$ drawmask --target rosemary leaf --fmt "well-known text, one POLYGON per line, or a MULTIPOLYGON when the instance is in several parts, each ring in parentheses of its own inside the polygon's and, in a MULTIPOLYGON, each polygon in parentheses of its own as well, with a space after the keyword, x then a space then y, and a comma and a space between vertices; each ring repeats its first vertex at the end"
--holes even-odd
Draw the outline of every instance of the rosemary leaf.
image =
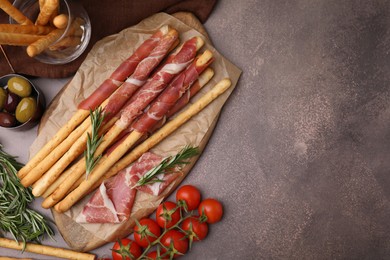
POLYGON ((91 134, 87 133, 87 148, 84 154, 86 162, 86 178, 87 178, 102 156, 103 155, 95 156, 95 153, 98 147, 102 141, 103 139, 103 135, 99 136, 99 130, 104 119, 104 117, 101 106, 94 111, 90 110, 91 125, 92 127, 91 134))
POLYGON ((16 174, 23 165, 16 161, 15 157, 8 154, 2 150, 2 146, 0 143, 0 230, 9 233, 17 241, 21 241, 24 243, 28 241, 40 242, 45 233, 46 234, 51 237, 55 234, 43 216, 33 210, 28 208, 28 204, 33 201, 33 196, 30 188, 23 187, 19 181, 16 174))
POLYGON ((161 174, 167 174, 171 173, 174 169, 174 167, 179 166, 180 168, 184 165, 189 164, 188 159, 195 156, 199 154, 199 150, 198 147, 185 146, 179 153, 174 156, 166 157, 168 158, 163 159, 161 163, 150 170, 142 176, 134 186, 135 187, 143 186, 148 184, 152 184, 158 182, 162 182, 164 181, 156 177, 161 174))

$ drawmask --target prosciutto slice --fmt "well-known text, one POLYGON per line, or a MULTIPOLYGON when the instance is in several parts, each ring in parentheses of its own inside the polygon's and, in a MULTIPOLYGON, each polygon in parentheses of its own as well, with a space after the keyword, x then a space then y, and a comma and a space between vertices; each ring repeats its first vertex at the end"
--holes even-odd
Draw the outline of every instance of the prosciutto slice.
POLYGON ((142 43, 134 52, 134 53, 118 66, 118 68, 111 74, 109 78, 104 81, 90 96, 81 102, 78 106, 79 109, 88 110, 90 109, 94 110, 118 88, 123 82, 123 81, 133 73, 137 66, 144 58, 148 56, 151 52, 157 45, 168 30, 168 26, 163 26, 163 27, 142 43))
POLYGON ((75 222, 84 223, 118 223, 129 218, 136 194, 136 190, 131 188, 130 183, 126 181, 126 173, 124 170, 115 176, 102 183, 85 206, 77 218, 75 222))
MULTIPOLYGON (((146 152, 138 159, 137 163, 132 166, 129 172, 130 182, 133 188, 139 180, 141 178, 150 170, 159 164, 163 159, 162 157, 151 152, 146 152), (143 169, 149 169, 146 171, 143 169)), ((136 187, 137 190, 153 195, 157 196, 161 194, 165 189, 174 180, 182 173, 176 169, 173 169, 172 172, 157 175, 156 177, 161 181, 156 183, 136 187)))
POLYGON ((133 188, 140 178, 151 169, 160 164, 163 159, 162 157, 150 152, 147 152, 140 157, 136 162, 121 171, 115 176, 102 183, 84 207, 82 211, 76 219, 76 222, 81 223, 119 223, 128 219, 129 219, 136 195, 137 190, 153 195, 160 195, 171 182, 181 174, 181 172, 176 172, 158 175, 161 181, 156 183, 139 187, 133 188))
POLYGON ((172 29, 158 44, 153 50, 150 55, 141 61, 136 68, 134 72, 110 98, 104 112, 105 114, 105 122, 109 121, 122 107, 138 88, 144 85, 150 74, 157 66, 167 54, 178 38, 178 34, 177 31, 172 29))
POLYGON ((167 63, 151 78, 134 94, 122 111, 120 119, 115 123, 123 129, 127 128, 133 121, 136 117, 140 115, 153 99, 157 97, 175 76, 186 68, 189 63, 194 59, 197 51, 197 38, 195 37, 185 42, 180 50, 169 63, 167 63))
POLYGON ((137 131, 141 133, 147 133, 162 119, 181 97, 198 78, 200 73, 204 71, 214 59, 210 59, 207 63, 205 63, 200 66, 197 65, 197 59, 195 59, 183 72, 178 75, 150 106, 146 113, 141 116, 139 120, 134 123, 133 128, 137 131))

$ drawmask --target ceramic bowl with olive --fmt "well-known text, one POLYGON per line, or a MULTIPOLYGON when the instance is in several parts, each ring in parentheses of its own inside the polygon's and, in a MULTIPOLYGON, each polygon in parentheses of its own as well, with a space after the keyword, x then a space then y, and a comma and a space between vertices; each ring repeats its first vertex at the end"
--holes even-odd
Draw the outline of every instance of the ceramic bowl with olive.
POLYGON ((26 129, 30 128, 38 123, 44 110, 45 102, 43 94, 26 78, 20 75, 14 74, 10 74, 0 78, 0 126, 2 127, 16 129, 26 129))

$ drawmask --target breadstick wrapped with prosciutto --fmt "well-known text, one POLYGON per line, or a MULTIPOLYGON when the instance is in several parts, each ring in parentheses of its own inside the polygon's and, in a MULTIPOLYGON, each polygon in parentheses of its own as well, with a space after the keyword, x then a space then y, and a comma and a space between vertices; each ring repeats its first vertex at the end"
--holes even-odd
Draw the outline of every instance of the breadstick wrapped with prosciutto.
POLYGON ((150 55, 150 54, 163 38, 169 33, 172 28, 168 26, 163 26, 153 35, 149 39, 145 40, 143 44, 139 46, 135 52, 127 59, 112 73, 110 77, 103 82, 89 97, 81 102, 78 106, 79 109, 88 110, 95 110, 101 103, 112 95, 135 70, 141 61, 150 55))
MULTIPOLYGON (((107 173, 114 175, 136 160, 144 153, 160 142, 195 115, 228 89, 231 85, 231 81, 228 79, 224 79, 218 83, 214 88, 203 96, 188 108, 172 120, 165 125, 158 131, 141 144, 134 149, 127 155, 124 158, 120 159, 126 152, 127 138, 124 143, 125 145, 124 149, 115 149, 110 155, 109 159, 103 156, 88 179, 84 180, 76 189, 71 192, 60 202, 55 207, 55 209, 60 212, 66 211, 83 197, 90 189, 95 183, 99 181, 101 177, 107 173)), ((129 137, 132 139, 139 136, 138 132, 134 131, 129 137), (133 133, 137 133, 134 136, 133 133)))
POLYGON ((152 104, 146 113, 143 114, 139 120, 137 120, 133 126, 134 130, 138 132, 145 133, 151 131, 156 124, 162 119, 181 97, 198 78, 200 74, 206 69, 213 60, 213 55, 211 51, 207 50, 199 57, 182 73, 176 77, 172 83, 161 94, 152 104))
POLYGON ((137 69, 132 76, 127 79, 118 90, 109 98, 107 106, 104 109, 104 118, 106 122, 116 115, 134 93, 141 87, 145 84, 151 72, 153 71, 172 48, 172 47, 176 47, 175 44, 178 37, 178 32, 175 30, 170 30, 169 32, 160 43, 152 52, 149 56, 144 59, 138 66, 137 69))
MULTIPOLYGON (((130 99, 122 110, 120 119, 123 123, 115 124, 104 136, 103 141, 95 152, 95 156, 100 156, 104 151, 126 127, 130 125, 133 121, 149 104, 169 83, 176 75, 186 68, 187 65, 195 58, 197 51, 203 46, 204 42, 200 37, 194 37, 184 43, 173 59, 168 63, 167 63, 134 94, 130 99)), ((86 171, 85 160, 84 158, 80 160, 68 170, 72 172, 70 175, 58 188, 47 201, 51 199, 51 205, 55 200, 58 201, 63 198, 72 186, 86 171)))
MULTIPOLYGON (((174 106, 167 112, 165 116, 156 123, 154 123, 154 126, 149 129, 147 134, 139 141, 145 140, 148 136, 156 131, 164 125, 167 119, 168 119, 188 104, 191 98, 197 94, 211 79, 214 75, 214 70, 208 67, 205 71, 200 74, 198 78, 182 96, 180 99, 178 99, 174 106)), ((137 121, 130 127, 129 127, 118 137, 116 142, 105 152, 109 153, 112 152, 134 129, 133 125, 138 122, 137 121)), ((138 142, 134 145, 137 145, 141 142, 138 142)))
MULTIPOLYGON (((166 55, 175 43, 178 38, 178 32, 173 29, 169 29, 169 31, 152 51, 148 57, 147 57, 139 63, 134 72, 122 85, 117 91, 112 94, 108 101, 107 105, 104 109, 104 117, 110 117, 111 114, 117 113, 130 96, 144 83, 152 71, 161 61, 166 55)), ((57 157, 57 158, 52 157, 50 160, 59 159, 38 181, 38 178, 33 188, 33 193, 36 197, 42 195, 49 185, 51 185, 72 161, 82 154, 86 147, 87 139, 87 135, 82 135, 70 147, 61 158, 57 157)), ((38 175, 42 172, 40 169, 39 174, 32 175, 30 176, 41 177, 38 175)), ((26 178, 21 182, 26 183, 26 178)), ((49 166, 48 162, 45 162, 45 165, 49 166)))
MULTIPOLYGON (((55 148, 78 126, 90 114, 90 109, 94 110, 106 100, 116 89, 122 85, 123 81, 133 73, 139 63, 150 54, 160 41, 169 31, 169 26, 163 26, 149 38, 144 41, 134 52, 131 56, 121 63, 111 75, 87 98, 78 105, 78 110, 72 117, 40 150, 18 173, 18 177, 22 179, 45 158, 55 148)), ((85 129, 79 132, 84 133, 85 129)), ((74 143, 71 141, 66 143, 74 143)))
MULTIPOLYGON (((178 111, 188 104, 189 100, 198 93, 198 91, 206 85, 213 76, 214 72, 211 68, 207 68, 199 77, 198 79, 182 97, 177 101, 175 105, 167 114, 167 119, 173 115, 178 111)), ((63 183, 69 178, 73 170, 68 170, 58 178, 49 188, 42 196, 47 199, 45 199, 42 204, 42 207, 47 208, 54 206, 57 200, 63 198, 59 198, 55 201, 53 198, 52 193, 63 183)), ((119 140, 106 152, 109 153, 119 145, 127 136, 132 128, 128 128, 129 131, 126 132, 117 139, 119 140)), ((74 190, 85 178, 85 176, 81 175, 78 180, 74 183, 70 189, 70 191, 74 190)), ((155 132, 158 128, 162 127, 166 120, 161 120, 152 131, 155 132)), ((100 185, 95 185, 92 190, 96 189, 100 185)), ((143 141, 148 137, 146 136, 139 141, 143 141)), ((102 179, 99 183, 103 183, 102 179)))

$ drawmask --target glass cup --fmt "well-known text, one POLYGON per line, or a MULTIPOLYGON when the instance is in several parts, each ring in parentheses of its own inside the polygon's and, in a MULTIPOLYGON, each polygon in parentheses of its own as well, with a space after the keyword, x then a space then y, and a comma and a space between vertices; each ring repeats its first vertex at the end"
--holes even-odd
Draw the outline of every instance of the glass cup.
MULTIPOLYGON (((76 1, 68 0, 60 0, 59 3, 58 14, 64 14, 69 18, 59 37, 40 53, 34 56, 34 58, 41 62, 49 64, 66 64, 78 58, 86 49, 90 40, 91 34, 91 26, 89 17, 82 5, 76 1)), ((35 23, 40 11, 39 0, 15 0, 13 4, 19 10, 34 23, 35 23)), ((10 17, 10 23, 14 24, 18 23, 10 17)), ((49 26, 54 26, 49 23, 49 26)))

